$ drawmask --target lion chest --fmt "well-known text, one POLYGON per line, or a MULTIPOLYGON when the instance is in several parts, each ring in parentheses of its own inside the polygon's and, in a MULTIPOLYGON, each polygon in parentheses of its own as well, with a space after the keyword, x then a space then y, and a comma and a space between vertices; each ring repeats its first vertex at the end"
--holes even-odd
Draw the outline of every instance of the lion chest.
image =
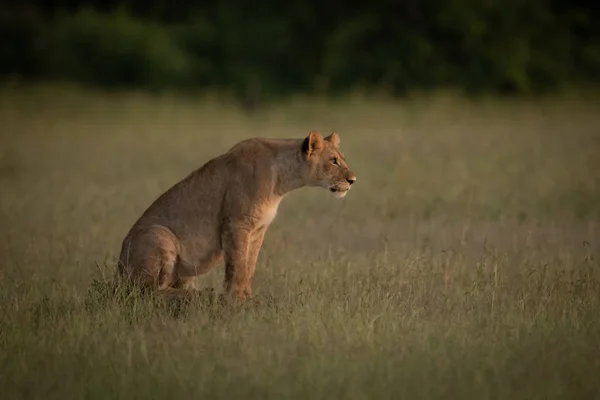
POLYGON ((279 202, 275 203, 270 203, 265 205, 258 210, 256 217, 256 222, 259 227, 269 226, 276 216, 278 208, 279 202))

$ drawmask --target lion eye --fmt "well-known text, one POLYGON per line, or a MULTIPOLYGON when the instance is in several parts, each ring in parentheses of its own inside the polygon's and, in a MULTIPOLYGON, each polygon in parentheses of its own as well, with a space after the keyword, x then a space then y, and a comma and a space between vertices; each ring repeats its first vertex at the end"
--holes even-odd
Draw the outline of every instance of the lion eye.
POLYGON ((338 166, 339 166, 338 162, 336 158, 333 158, 331 161, 332 164, 338 166))

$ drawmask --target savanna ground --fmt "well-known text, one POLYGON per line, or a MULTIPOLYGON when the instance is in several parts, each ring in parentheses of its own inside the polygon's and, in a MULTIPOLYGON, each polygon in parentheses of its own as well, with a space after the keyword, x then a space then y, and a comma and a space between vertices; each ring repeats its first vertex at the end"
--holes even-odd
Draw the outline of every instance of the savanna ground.
MULTIPOLYGON (((0 153, 0 395, 3 399, 68 398, 304 398, 317 399, 418 398, 497 399, 600 398, 600 103, 596 95, 538 99, 480 99, 474 102, 454 95, 419 96, 399 102, 353 97, 338 101, 296 99, 249 116, 225 102, 138 94, 109 94, 42 86, 2 89, 0 99, 1 148, 0 153), (116 298, 101 284, 111 278, 122 237, 144 208, 169 186, 239 140, 253 136, 303 137, 312 129, 340 132, 343 150, 359 180, 344 201, 321 189, 301 189, 284 200, 265 240, 254 282, 255 299, 240 309, 226 311, 199 299, 174 305, 139 296, 116 298)), ((220 291, 223 269, 217 268, 202 280, 204 286, 220 291)))

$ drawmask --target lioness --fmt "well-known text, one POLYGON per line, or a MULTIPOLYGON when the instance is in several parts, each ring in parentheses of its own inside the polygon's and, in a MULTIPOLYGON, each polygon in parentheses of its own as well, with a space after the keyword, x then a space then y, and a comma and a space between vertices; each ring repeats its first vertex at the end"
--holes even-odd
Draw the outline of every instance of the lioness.
POLYGON ((275 217, 280 202, 287 193, 305 186, 317 186, 327 188, 339 198, 344 197, 356 180, 339 149, 340 137, 335 132, 324 139, 317 131, 312 131, 304 139, 276 139, 256 138, 244 140, 235 145, 227 152, 209 161, 158 197, 135 223, 123 240, 116 278, 163 290, 176 289, 195 289, 195 277, 207 272, 219 262, 224 260, 225 266, 224 290, 227 296, 244 301, 251 293, 251 282, 266 230, 275 217))

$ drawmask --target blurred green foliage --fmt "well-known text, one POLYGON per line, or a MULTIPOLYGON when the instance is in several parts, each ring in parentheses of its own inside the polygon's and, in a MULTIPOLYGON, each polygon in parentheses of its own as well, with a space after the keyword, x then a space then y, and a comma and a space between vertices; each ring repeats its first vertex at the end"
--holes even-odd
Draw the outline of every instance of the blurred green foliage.
POLYGON ((139 1, 14 0, 6 2, 0 12, 0 74, 28 79, 65 79, 107 86, 186 89, 210 87, 246 94, 253 91, 270 94, 301 92, 334 93, 358 88, 371 88, 397 94, 409 90, 447 86, 459 87, 471 92, 496 92, 531 93, 556 89, 564 83, 597 81, 600 77, 600 24, 598 6, 577 1, 552 0, 410 0, 367 2, 352 5, 337 1, 291 0, 286 6, 269 1, 256 2, 219 0, 200 2, 185 0, 175 4, 160 0, 139 1))

